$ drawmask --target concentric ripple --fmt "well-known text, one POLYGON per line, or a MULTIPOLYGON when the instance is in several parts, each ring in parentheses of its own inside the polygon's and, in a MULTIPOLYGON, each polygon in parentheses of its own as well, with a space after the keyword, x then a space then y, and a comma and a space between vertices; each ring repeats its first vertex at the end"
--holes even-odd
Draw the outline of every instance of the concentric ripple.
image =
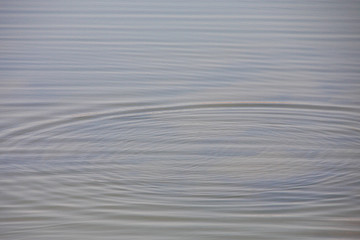
POLYGON ((22 231, 44 239, 52 231, 67 232, 73 236, 81 229, 89 235, 110 232, 131 236, 139 235, 165 228, 162 232, 166 237, 174 233, 184 233, 193 236, 203 236, 221 234, 231 238, 237 234, 240 227, 245 235, 257 226, 278 231, 279 236, 290 233, 315 236, 324 232, 342 235, 354 236, 359 233, 356 227, 359 198, 355 194, 358 187, 360 129, 359 110, 337 106, 321 106, 274 103, 208 103, 204 104, 156 107, 136 107, 130 110, 112 109, 95 113, 64 116, 60 119, 29 123, 22 128, 10 129, 2 135, 1 159, 2 211, 8 213, 1 216, 1 221, 9 223, 2 233, 5 238, 14 238, 22 232, 13 231, 21 225, 22 231), (321 227, 316 221, 322 221, 326 227, 321 227))

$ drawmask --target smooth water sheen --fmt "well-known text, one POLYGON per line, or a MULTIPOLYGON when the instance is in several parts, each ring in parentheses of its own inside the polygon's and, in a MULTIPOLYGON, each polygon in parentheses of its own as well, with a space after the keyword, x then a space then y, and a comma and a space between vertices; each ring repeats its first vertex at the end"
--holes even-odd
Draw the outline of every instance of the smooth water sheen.
POLYGON ((140 239, 162 240, 207 239, 360 239, 360 0, 301 1, 173 0, 114 0, 0 1, 0 240, 140 239))

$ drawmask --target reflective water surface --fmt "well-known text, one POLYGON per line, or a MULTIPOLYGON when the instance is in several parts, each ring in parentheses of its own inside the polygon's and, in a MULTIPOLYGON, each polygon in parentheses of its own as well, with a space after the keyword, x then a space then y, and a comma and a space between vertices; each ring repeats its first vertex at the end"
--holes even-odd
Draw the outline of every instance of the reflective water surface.
POLYGON ((229 0, 137 1, 117 0, 11 1, 0 0, 0 239, 237 239, 360 239, 360 233, 360 0, 302 1, 251 1, 229 0))

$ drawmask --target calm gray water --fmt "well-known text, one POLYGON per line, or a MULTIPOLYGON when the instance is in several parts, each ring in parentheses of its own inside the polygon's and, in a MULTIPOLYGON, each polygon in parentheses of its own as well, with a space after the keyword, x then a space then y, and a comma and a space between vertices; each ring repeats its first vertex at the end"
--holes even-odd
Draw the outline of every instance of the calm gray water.
POLYGON ((5 240, 136 239, 166 240, 201 239, 360 239, 360 1, 352 0, 252 1, 230 0, 134 1, 120 0, 0 1, 0 238, 5 240))

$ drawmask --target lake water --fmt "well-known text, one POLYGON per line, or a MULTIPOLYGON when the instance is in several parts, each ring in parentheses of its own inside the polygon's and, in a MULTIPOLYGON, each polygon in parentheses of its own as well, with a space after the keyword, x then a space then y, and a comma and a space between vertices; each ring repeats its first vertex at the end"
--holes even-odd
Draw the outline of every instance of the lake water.
POLYGON ((0 0, 0 238, 5 240, 136 239, 166 240, 187 239, 360 239, 360 1, 353 0, 301 1, 280 0, 270 1, 212 0, 140 1, 114 0, 10 1, 0 0))

